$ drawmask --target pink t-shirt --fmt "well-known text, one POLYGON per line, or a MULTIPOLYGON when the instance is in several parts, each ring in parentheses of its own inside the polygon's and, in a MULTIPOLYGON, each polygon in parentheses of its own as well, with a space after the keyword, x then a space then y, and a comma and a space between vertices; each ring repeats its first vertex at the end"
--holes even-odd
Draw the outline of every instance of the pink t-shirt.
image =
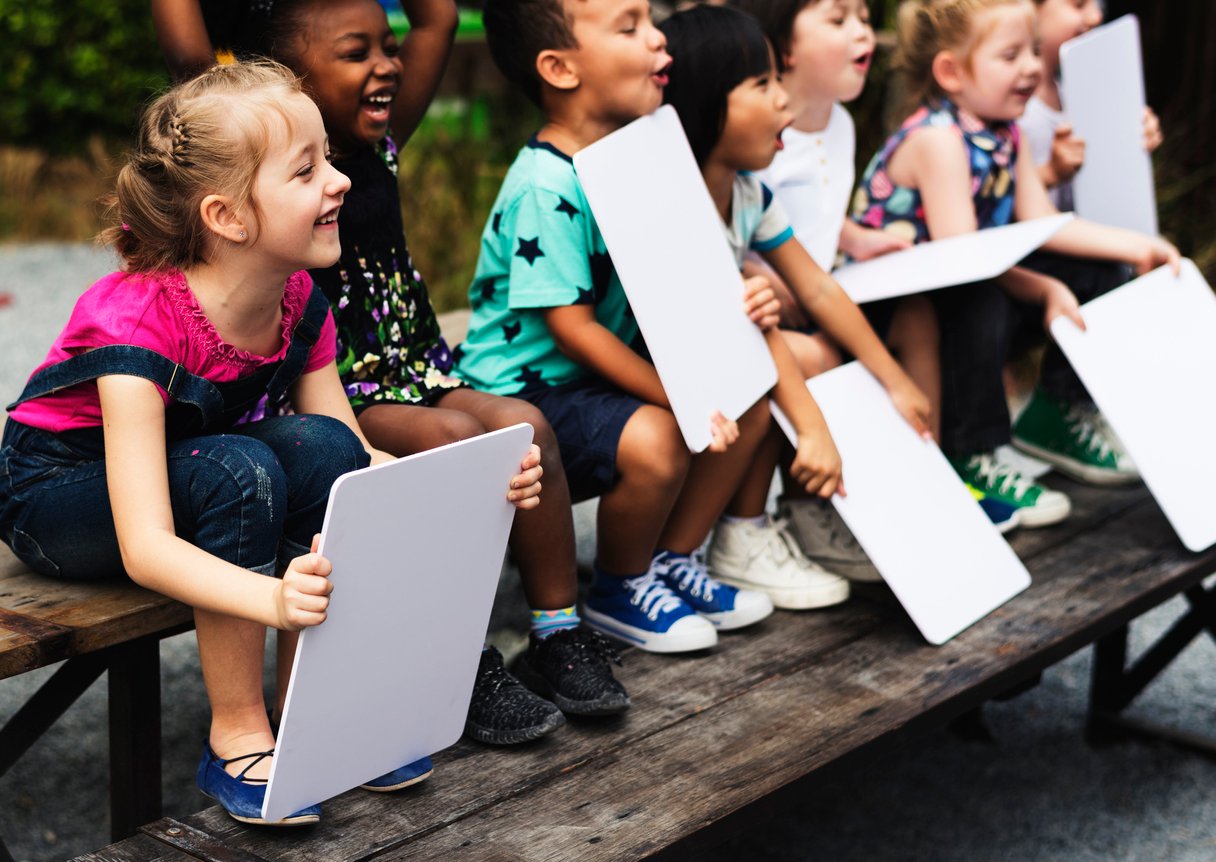
MULTIPOLYGON (((262 366, 284 358, 293 327, 305 311, 312 287, 311 277, 303 270, 292 275, 286 283, 282 303, 282 346, 273 356, 259 356, 225 343, 208 320, 181 272, 150 275, 115 272, 98 281, 79 298, 69 321, 37 371, 82 352, 107 345, 126 344, 148 348, 183 366, 187 370, 217 384, 235 380, 262 366)), ((102 420, 96 381, 89 381, 21 404, 9 414, 15 421, 53 432, 101 426, 102 420)), ((332 315, 328 313, 319 338, 310 353, 303 372, 315 371, 333 361, 336 355, 336 331, 332 315)), ((168 404, 168 394, 162 389, 161 395, 168 404)))

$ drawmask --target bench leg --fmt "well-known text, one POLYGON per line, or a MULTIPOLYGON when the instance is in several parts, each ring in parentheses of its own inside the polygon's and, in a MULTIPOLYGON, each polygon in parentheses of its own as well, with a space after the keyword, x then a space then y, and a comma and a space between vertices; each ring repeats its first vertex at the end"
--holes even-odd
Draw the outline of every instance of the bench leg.
POLYGON ((148 637, 114 648, 110 658, 109 685, 111 833, 114 842, 135 835, 139 826, 159 818, 162 810, 161 763, 161 716, 159 639, 148 637))

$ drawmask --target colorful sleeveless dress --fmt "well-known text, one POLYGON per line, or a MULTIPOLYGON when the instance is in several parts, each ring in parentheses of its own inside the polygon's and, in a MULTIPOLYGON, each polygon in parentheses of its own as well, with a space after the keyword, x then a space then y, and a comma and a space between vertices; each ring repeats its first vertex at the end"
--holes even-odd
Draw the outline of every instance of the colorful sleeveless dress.
POLYGON ((443 337, 423 279, 414 265, 405 241, 397 182, 397 148, 388 136, 375 147, 365 148, 355 155, 335 160, 333 165, 352 180, 340 214, 341 257, 334 266, 310 271, 331 304, 337 325, 338 369, 349 400, 356 412, 378 403, 433 405, 444 393, 466 385, 452 373, 453 357, 443 337))
POLYGON ((1016 123, 987 123, 945 99, 938 99, 919 108, 884 145, 867 167, 853 201, 852 219, 865 227, 887 230, 917 244, 929 239, 923 204, 919 190, 893 184, 887 169, 895 150, 914 132, 924 127, 947 127, 957 129, 965 144, 969 158, 973 200, 979 229, 1006 225, 1013 220, 1014 196, 1014 175, 1020 138, 1016 123))

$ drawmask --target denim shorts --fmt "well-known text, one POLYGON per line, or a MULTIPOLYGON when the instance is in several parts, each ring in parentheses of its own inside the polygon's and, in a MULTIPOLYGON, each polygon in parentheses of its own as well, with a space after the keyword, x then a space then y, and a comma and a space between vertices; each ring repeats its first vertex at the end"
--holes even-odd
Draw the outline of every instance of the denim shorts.
POLYGON ((514 395, 538 407, 552 427, 557 440, 572 499, 578 501, 598 496, 610 490, 617 482, 616 458, 623 429, 631 416, 646 403, 597 378, 589 378, 553 387, 534 387, 514 395))

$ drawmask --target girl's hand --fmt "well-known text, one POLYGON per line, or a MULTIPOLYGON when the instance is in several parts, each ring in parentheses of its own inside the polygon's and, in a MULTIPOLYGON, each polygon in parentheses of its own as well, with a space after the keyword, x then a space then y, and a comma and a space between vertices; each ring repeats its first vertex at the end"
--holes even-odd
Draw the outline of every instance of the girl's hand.
POLYGON ((1163 143, 1163 135, 1158 117, 1150 107, 1146 106, 1144 110, 1143 121, 1144 143, 1146 151, 1152 153, 1163 143))
POLYGON ((1080 312, 1078 300, 1069 288, 1062 282, 1053 278, 1048 278, 1049 283, 1044 296, 1044 326, 1049 335, 1051 330, 1051 324, 1058 316, 1064 316, 1071 320, 1084 332, 1087 328, 1080 312))
POLYGON ((744 279, 744 289, 745 309, 749 317, 763 332, 776 327, 780 322, 781 304, 768 279, 761 275, 754 275, 744 279))
POLYGON ((333 586, 328 577, 332 571, 332 563, 316 552, 321 537, 317 534, 313 539, 310 553, 293 559, 279 582, 275 597, 278 620, 277 628, 287 631, 296 631, 323 623, 333 586))
POLYGON ((519 509, 526 510, 535 508, 540 505, 541 480, 543 469, 540 464, 540 449, 536 444, 532 444, 528 453, 521 462, 520 468, 521 472, 512 478, 507 499, 519 509))
POLYGON ((1181 257, 1177 248, 1161 237, 1143 236, 1141 248, 1134 249, 1132 257, 1129 261, 1135 269, 1137 275, 1143 275, 1162 265, 1169 265, 1175 277, 1180 274, 1181 257))
POLYGON ((912 244, 909 240, 886 231, 869 228, 859 228, 850 242, 850 248, 846 251, 857 261, 869 260, 890 253, 910 248, 912 244))
POLYGON ((1073 136, 1071 124, 1063 123, 1055 129, 1051 152, 1047 185, 1052 186, 1072 179, 1083 164, 1085 155, 1085 143, 1083 139, 1073 136))
POLYGON ((932 440, 931 423, 932 406, 929 399, 910 378, 903 374, 900 379, 888 388, 888 394, 901 416, 909 423, 919 436, 927 440, 932 440))
POLYGON ((842 478, 842 464, 840 456, 825 423, 817 423, 815 427, 802 431, 798 435, 795 455, 790 470, 790 476, 810 494, 826 499, 836 493, 846 496, 842 478))
POLYGON ((730 445, 737 441, 739 434, 738 426, 734 421, 727 418, 720 412, 716 411, 711 417, 711 442, 707 448, 709 452, 721 453, 726 451, 730 445))

